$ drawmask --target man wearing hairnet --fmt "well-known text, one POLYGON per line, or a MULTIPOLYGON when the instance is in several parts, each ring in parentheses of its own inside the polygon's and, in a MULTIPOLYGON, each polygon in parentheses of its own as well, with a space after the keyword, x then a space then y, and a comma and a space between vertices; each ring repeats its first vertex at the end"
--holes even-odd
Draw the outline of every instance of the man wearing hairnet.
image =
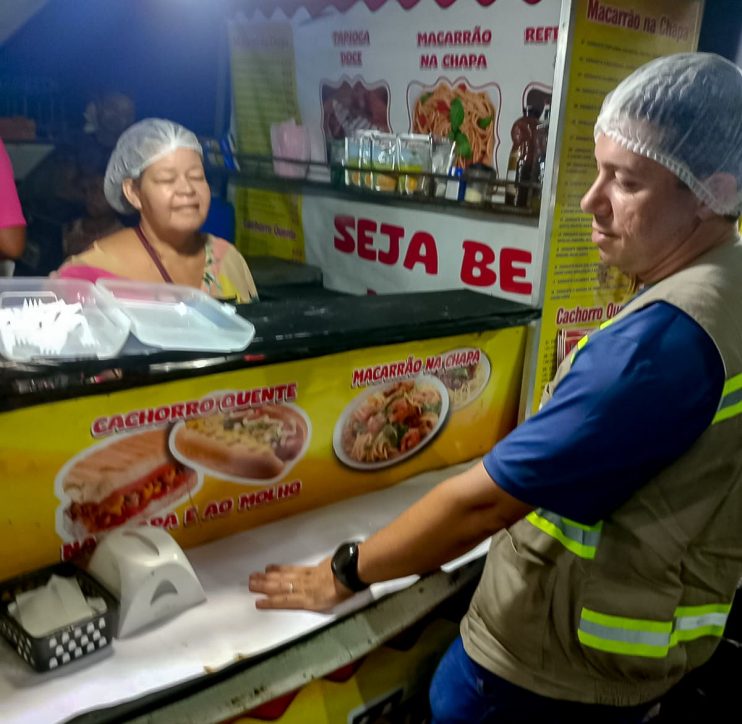
POLYGON ((251 590, 264 594, 257 607, 327 609, 373 582, 431 571, 495 533, 480 582, 457 638, 440 664, 431 688, 433 722, 640 722, 650 707, 688 672, 708 660, 720 640, 742 570, 742 290, 742 246, 736 230, 742 198, 742 71, 713 54, 682 54, 654 60, 633 73, 606 98, 595 127, 597 178, 582 200, 582 209, 593 217, 592 239, 603 261, 635 277, 643 287, 624 309, 562 365, 545 392, 541 411, 517 428, 471 469, 442 483, 388 526, 362 543, 346 543, 317 567, 273 566, 250 577, 251 590))

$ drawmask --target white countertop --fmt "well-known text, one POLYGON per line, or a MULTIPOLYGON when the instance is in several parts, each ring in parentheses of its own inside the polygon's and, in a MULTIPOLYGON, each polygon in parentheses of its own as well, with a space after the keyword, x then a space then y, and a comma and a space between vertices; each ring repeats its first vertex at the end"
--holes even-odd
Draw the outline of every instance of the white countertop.
MULTIPOLYGON (((115 639, 111 647, 49 673, 35 673, 21 660, 4 639, 0 639, 0 722, 60 722, 89 710, 128 701, 223 668, 238 659, 254 656, 298 638, 333 621, 337 616, 362 607, 372 600, 412 584, 416 576, 376 585, 345 603, 332 614, 255 610, 255 596, 247 590, 247 574, 270 563, 314 563, 329 553, 343 540, 365 537, 389 521, 443 479, 471 464, 422 474, 393 487, 317 509, 185 551, 207 595, 207 602, 143 633, 121 640, 115 639)), ((483 553, 485 544, 445 567, 448 571, 483 553)))

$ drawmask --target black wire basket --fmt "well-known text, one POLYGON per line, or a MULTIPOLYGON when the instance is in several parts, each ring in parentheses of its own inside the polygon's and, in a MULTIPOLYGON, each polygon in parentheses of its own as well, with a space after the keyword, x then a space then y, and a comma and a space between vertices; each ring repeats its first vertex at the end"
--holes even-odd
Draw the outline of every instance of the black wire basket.
POLYGON ((59 563, 0 583, 0 631, 19 655, 34 669, 41 672, 52 670, 109 646, 115 630, 118 611, 118 601, 94 579, 84 571, 70 563, 59 563), (30 634, 7 610, 18 594, 45 586, 52 575, 68 578, 75 578, 85 596, 102 598, 106 604, 106 611, 74 623, 59 628, 47 634, 37 637, 30 634))

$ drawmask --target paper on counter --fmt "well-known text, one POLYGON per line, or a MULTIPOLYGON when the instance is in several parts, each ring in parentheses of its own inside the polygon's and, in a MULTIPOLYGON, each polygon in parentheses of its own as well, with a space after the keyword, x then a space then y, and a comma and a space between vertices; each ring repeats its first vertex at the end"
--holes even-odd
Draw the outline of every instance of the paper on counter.
MULTIPOLYGON (((31 636, 40 637, 58 629, 89 618, 97 613, 101 613, 100 608, 101 599, 91 599, 90 603, 86 599, 76 579, 52 575, 46 585, 17 595, 15 602, 9 605, 8 611, 31 636), (95 600, 95 606, 91 605, 95 600)), ((105 602, 103 601, 103 611, 105 611, 105 602)))

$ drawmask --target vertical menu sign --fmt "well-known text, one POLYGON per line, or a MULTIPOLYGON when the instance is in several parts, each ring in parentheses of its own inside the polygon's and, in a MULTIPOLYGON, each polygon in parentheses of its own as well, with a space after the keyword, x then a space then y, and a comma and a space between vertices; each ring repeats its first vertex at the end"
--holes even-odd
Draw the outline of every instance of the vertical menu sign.
POLYGON ((574 26, 568 60, 568 76, 565 93, 561 147, 558 151, 559 176, 556 191, 552 232, 547 244, 543 311, 534 378, 529 407, 535 412, 544 387, 554 374, 557 365, 582 335, 618 313, 632 290, 630 280, 617 270, 603 265, 591 241, 591 217, 580 210, 580 200, 595 178, 593 128, 605 95, 637 68, 655 57, 694 50, 697 46, 703 7, 702 0, 613 0, 609 3, 598 0, 575 0, 574 26))
MULTIPOLYGON (((243 21, 233 21, 229 24, 234 111, 238 148, 241 153, 271 156, 270 126, 292 118, 301 123, 296 83, 294 42, 292 25, 287 21, 243 21)), ((237 227, 236 244, 244 250, 249 237, 251 254, 270 254, 303 262, 303 232, 301 218, 301 200, 299 196, 252 189, 238 188, 236 195, 237 216, 245 221, 237 227)))

